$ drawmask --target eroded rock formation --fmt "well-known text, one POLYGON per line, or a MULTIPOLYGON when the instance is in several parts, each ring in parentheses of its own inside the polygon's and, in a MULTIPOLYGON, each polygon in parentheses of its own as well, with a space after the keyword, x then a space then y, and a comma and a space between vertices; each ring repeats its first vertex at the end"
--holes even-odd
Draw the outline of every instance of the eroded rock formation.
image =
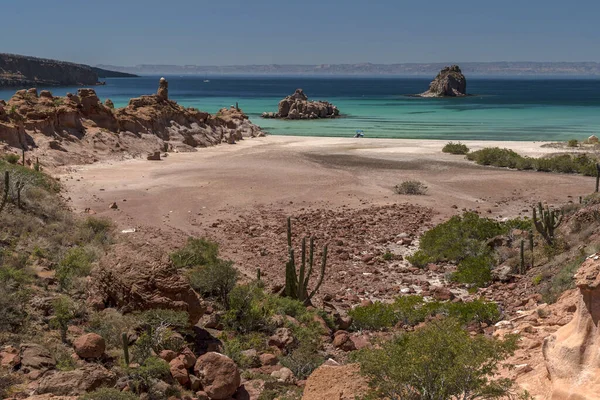
POLYGON ((430 84, 429 89, 425 92, 419 95, 421 97, 459 97, 466 96, 466 86, 467 84, 466 79, 458 65, 452 65, 441 70, 436 77, 430 84))
POLYGON ((56 150, 66 153, 61 157, 55 157, 56 164, 92 162, 102 155, 111 153, 137 155, 166 150, 193 151, 195 147, 202 147, 225 143, 233 143, 244 138, 264 135, 260 128, 250 122, 247 116, 238 108, 222 109, 215 116, 192 108, 186 108, 168 99, 168 82, 162 77, 157 94, 133 98, 126 107, 115 110, 113 103, 107 100, 103 105, 93 89, 79 89, 77 94, 68 94, 64 97, 55 97, 47 90, 38 94, 36 89, 20 90, 7 102, 0 102, 0 141, 13 148, 56 150))
POLYGON ((596 255, 587 259, 582 265, 575 276, 576 284, 579 291, 579 301, 576 312, 571 322, 564 326, 544 341, 543 352, 547 370, 552 384, 552 392, 551 399, 556 400, 570 399, 585 400, 597 399, 600 392, 600 255, 596 255))
POLYGON ((278 111, 277 113, 268 113, 266 112, 262 114, 262 118, 271 118, 295 120, 300 119, 334 118, 339 116, 339 109, 334 105, 325 101, 310 101, 304 93, 302 89, 297 89, 294 94, 288 96, 279 102, 278 111))

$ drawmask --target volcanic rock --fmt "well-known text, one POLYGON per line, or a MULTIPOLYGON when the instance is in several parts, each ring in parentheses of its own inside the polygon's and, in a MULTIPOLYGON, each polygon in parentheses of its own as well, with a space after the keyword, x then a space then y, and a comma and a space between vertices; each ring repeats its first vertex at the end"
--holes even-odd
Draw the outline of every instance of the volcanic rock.
POLYGON ((277 113, 263 113, 261 117, 266 118, 289 119, 289 120, 304 119, 334 118, 339 116, 339 109, 334 105, 325 101, 310 101, 304 93, 302 89, 297 89, 294 94, 288 96, 279 102, 278 111, 277 113))
POLYGON ((466 79, 458 65, 452 65, 441 70, 436 77, 430 84, 428 91, 424 92, 418 96, 422 97, 459 97, 466 96, 466 79))

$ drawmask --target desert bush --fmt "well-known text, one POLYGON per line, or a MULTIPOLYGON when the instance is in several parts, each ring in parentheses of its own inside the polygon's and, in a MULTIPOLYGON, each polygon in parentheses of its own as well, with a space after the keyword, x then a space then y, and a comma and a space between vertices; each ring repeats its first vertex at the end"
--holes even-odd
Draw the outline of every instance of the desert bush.
POLYGON ((92 267, 92 263, 96 257, 94 253, 87 249, 80 247, 75 247, 68 250, 56 268, 56 278, 62 291, 70 288, 74 278, 87 276, 91 273, 92 267))
POLYGON ((290 351, 280 359, 280 363, 291 370, 298 379, 305 379, 317 368, 322 364, 325 360, 320 351, 321 343, 321 326, 312 321, 303 325, 292 324, 288 326, 292 331, 293 335, 296 340, 294 345, 290 351))
POLYGON ((59 329, 61 335, 61 339, 65 344, 67 341, 67 331, 69 323, 76 317, 76 304, 67 296, 63 295, 56 298, 52 303, 54 314, 50 324, 53 328, 59 329))
POLYGON ((480 335, 473 337, 455 320, 449 318, 439 321, 434 321, 415 331, 401 335, 377 348, 365 349, 353 353, 352 358, 360 364, 361 371, 368 379, 375 396, 392 400, 407 399, 426 399, 431 400, 457 398, 499 398, 507 394, 513 383, 508 379, 497 379, 498 371, 504 360, 515 351, 517 338, 511 336, 502 341, 480 335))
POLYGON ((414 265, 421 267, 430 262, 449 261, 459 262, 468 257, 480 255, 486 251, 485 241, 496 236, 507 232, 508 228, 501 223, 487 218, 481 218, 476 214, 469 211, 460 216, 454 216, 447 221, 438 225, 425 233, 420 240, 420 250, 407 259, 414 265))
POLYGON ((270 319, 273 314, 272 310, 265 306, 267 298, 261 287, 254 283, 236 286, 229 294, 229 309, 225 314, 223 318, 224 326, 229 329, 243 333, 247 333, 255 331, 268 331, 272 329, 272 325, 270 319))
POLYGON ((111 388, 101 388, 80 397, 79 396, 79 400, 137 400, 140 398, 138 396, 130 392, 123 392, 117 389, 111 388))
POLYGON ((579 146, 579 143, 577 139, 569 139, 567 143, 568 147, 572 147, 574 148, 579 146))
POLYGON ((356 307, 348 312, 353 319, 353 330, 381 330, 393 327, 399 323, 411 326, 415 326, 431 317, 438 315, 443 316, 449 316, 464 324, 469 324, 475 322, 492 324, 498 322, 501 316, 497 304, 480 300, 476 300, 469 302, 450 303, 435 301, 426 302, 422 296, 413 295, 399 297, 392 303, 386 303, 376 302, 370 305, 356 307))
POLYGON ((560 154, 547 156, 539 158, 528 157, 524 157, 509 149, 493 148, 484 148, 484 149, 469 153, 466 158, 481 165, 489 165, 499 167, 505 167, 523 170, 532 169, 543 172, 576 173, 588 176, 596 176, 596 170, 595 165, 598 160, 585 154, 560 154))
POLYGON ((459 142, 458 143, 450 142, 443 147, 442 152, 447 153, 458 155, 465 155, 469 153, 469 149, 466 145, 459 142))
POLYGON ((217 259, 215 261, 201 266, 195 267, 188 272, 188 276, 191 286, 198 292, 204 295, 212 295, 216 296, 219 302, 227 309, 229 308, 229 294, 236 284, 238 277, 238 272, 233 266, 233 262, 217 259))
POLYGON ((249 368, 253 366, 256 366, 257 360, 248 357, 243 354, 244 351, 252 349, 259 351, 263 351, 267 349, 266 342, 267 344, 267 336, 261 333, 253 332, 248 334, 231 336, 226 334, 221 335, 220 339, 223 345, 223 353, 233 360, 236 364, 242 368, 249 368))
POLYGON ((10 164, 16 164, 18 163, 20 159, 19 155, 11 153, 7 154, 4 157, 6 161, 7 162, 10 164))
POLYGON ((209 240, 202 238, 188 238, 186 245, 181 249, 174 252, 170 255, 172 263, 178 268, 188 268, 216 263, 218 256, 218 244, 209 240))
POLYGON ((125 333, 139 325, 139 319, 130 314, 123 315, 115 309, 109 308, 98 312, 96 312, 90 315, 88 323, 88 330, 101 336, 104 338, 108 348, 122 348, 122 333, 125 333))
POLYGON ((473 256, 468 257, 460 261, 456 272, 452 275, 452 279, 458 282, 469 284, 478 287, 482 287, 491 281, 491 271, 495 263, 493 256, 488 252, 483 252, 483 253, 473 256))
POLYGON ((80 223, 80 240, 84 243, 92 243, 100 245, 105 245, 111 243, 112 223, 108 219, 92 217, 88 217, 80 223))
POLYGON ((135 393, 150 392, 152 389, 154 381, 159 380, 168 379, 170 376, 169 364, 165 361, 155 356, 149 356, 139 368, 128 370, 128 374, 131 381, 131 386, 135 393))
POLYGON ((28 314, 25 311, 23 305, 29 297, 26 291, 22 290, 14 291, 6 282, 0 282, 0 331, 12 332, 15 333, 20 331, 24 326, 28 318, 28 314))
POLYGON ((398 194, 407 195, 424 195, 427 190, 427 186, 419 181, 410 180, 402 182, 394 187, 394 191, 398 194))
POLYGON ((394 326, 398 322, 398 318, 395 312, 393 305, 380 302, 374 302, 373 304, 362 306, 358 306, 349 311, 348 314, 353 320, 353 325, 354 329, 360 330, 364 329, 369 330, 380 330, 394 326))

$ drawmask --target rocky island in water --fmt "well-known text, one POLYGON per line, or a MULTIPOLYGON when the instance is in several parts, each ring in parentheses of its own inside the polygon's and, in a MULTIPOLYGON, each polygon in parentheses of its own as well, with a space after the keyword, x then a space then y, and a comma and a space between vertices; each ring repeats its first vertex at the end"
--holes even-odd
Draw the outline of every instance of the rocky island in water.
POLYGON ((292 120, 305 119, 334 118, 340 115, 339 109, 334 105, 325 101, 310 101, 304 93, 302 89, 297 89, 294 94, 288 96, 279 102, 278 111, 277 113, 269 112, 264 112, 261 117, 265 118, 286 119, 292 120))
POLYGON ((429 89, 425 92, 416 96, 420 97, 462 97, 467 96, 466 89, 467 84, 466 79, 458 65, 451 65, 453 66, 443 68, 436 77, 430 84, 429 89))

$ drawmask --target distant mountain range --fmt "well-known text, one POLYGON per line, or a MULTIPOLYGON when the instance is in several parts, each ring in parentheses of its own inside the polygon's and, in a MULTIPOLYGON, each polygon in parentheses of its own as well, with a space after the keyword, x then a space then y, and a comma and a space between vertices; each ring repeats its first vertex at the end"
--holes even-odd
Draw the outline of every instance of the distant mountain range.
POLYGON ((466 77, 475 75, 516 76, 554 75, 559 76, 600 76, 600 63, 594 62, 466 62, 462 63, 424 63, 378 64, 367 63, 351 64, 290 65, 273 64, 269 65, 235 65, 231 66, 163 65, 143 64, 129 67, 110 65, 98 65, 99 68, 133 74, 152 75, 206 75, 210 74, 223 75, 413 75, 434 76, 445 66, 453 64, 459 64, 466 77))

